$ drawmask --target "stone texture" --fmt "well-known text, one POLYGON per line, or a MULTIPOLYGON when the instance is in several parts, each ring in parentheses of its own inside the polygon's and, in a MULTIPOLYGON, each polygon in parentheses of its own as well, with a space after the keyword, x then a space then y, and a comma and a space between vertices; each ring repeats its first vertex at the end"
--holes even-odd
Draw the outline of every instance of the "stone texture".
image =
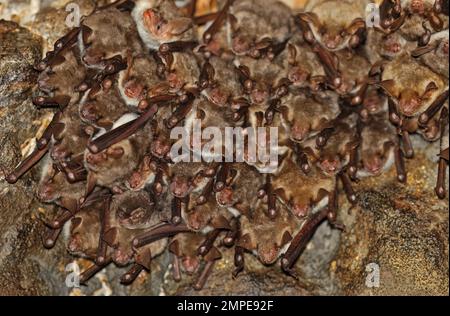
POLYGON ((0 156, 0 210, 0 262, 0 294, 38 294, 43 293, 46 281, 38 282, 36 278, 39 270, 32 258, 33 252, 41 250, 39 239, 41 229, 39 221, 34 217, 39 205, 34 198, 34 189, 33 174, 28 175, 15 186, 9 186, 4 180, 4 170, 10 170, 22 159, 21 152, 29 142, 30 136, 35 134, 37 127, 33 122, 37 119, 37 112, 31 103, 30 98, 31 91, 35 84, 36 76, 33 66, 41 57, 41 43, 40 39, 15 23, 2 20, 0 24, 0 156))
POLYGON ((233 280, 232 273, 234 269, 233 260, 233 250, 222 251, 223 259, 217 263, 203 290, 197 292, 192 287, 195 278, 185 276, 180 283, 174 283, 169 270, 163 285, 165 295, 287 295, 329 295, 338 294, 338 289, 331 275, 329 266, 338 248, 339 232, 330 228, 328 224, 324 223, 318 229, 313 238, 297 263, 298 281, 283 273, 279 264, 268 267, 263 266, 252 254, 245 254, 245 270, 233 280))

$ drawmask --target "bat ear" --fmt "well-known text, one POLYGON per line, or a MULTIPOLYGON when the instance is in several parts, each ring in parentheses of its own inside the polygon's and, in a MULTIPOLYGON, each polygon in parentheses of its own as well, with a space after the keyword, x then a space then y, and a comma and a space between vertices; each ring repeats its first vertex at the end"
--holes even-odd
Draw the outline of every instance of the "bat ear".
POLYGON ((237 241, 237 246, 241 247, 249 251, 255 250, 256 249, 256 245, 249 234, 245 234, 239 238, 238 243, 237 241))
POLYGON ((177 18, 175 19, 174 19, 170 22, 171 26, 171 34, 174 35, 179 35, 185 32, 192 27, 192 20, 189 18, 177 18))
POLYGON ((395 97, 395 84, 394 80, 387 80, 379 82, 379 86, 384 90, 384 92, 388 94, 388 96, 396 98, 395 97))
POLYGON ((287 231, 287 230, 283 233, 281 242, 280 246, 282 247, 289 243, 293 238, 289 231, 287 231))

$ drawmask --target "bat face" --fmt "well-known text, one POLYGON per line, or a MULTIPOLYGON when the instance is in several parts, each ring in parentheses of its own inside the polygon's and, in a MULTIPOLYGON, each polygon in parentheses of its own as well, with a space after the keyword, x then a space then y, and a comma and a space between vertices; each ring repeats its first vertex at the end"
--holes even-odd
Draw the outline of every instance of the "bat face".
POLYGON ((198 163, 197 162, 185 163, 182 162, 175 164, 171 171, 170 190, 175 197, 181 198, 185 198, 189 193, 201 191, 204 188, 208 181, 206 174, 211 169, 215 167, 211 164, 202 162, 198 163))
POLYGON ((74 93, 75 88, 83 81, 86 75, 86 71, 84 67, 81 66, 79 59, 80 52, 76 46, 65 48, 59 55, 59 60, 56 60, 48 65, 45 71, 41 72, 38 79, 38 86, 39 90, 53 96, 57 95, 68 96, 70 100, 75 101, 79 94, 74 93))
MULTIPOLYGON (((345 194, 350 203, 356 204, 358 196, 351 186, 358 183, 358 177, 373 177, 383 174, 394 164, 399 182, 407 183, 407 170, 404 158, 414 159, 415 133, 431 143, 439 140, 436 192, 438 198, 445 199, 448 159, 448 16, 448 0, 380 1, 381 25, 374 30, 365 24, 367 0, 310 0, 300 14, 277 0, 221 0, 215 13, 201 15, 198 3, 167 0, 120 0, 96 9, 58 41, 35 68, 40 72, 33 102, 38 108, 52 108, 55 113, 50 124, 37 134, 36 147, 4 180, 12 184, 47 155, 36 196, 43 202, 56 206, 56 217, 46 223, 45 247, 52 248, 62 228, 68 234, 68 252, 94 263, 82 276, 82 283, 109 264, 130 269, 121 277, 121 283, 130 284, 144 270, 151 271, 153 259, 168 249, 174 279, 179 282, 182 272, 196 275, 194 289, 201 290, 225 248, 234 253, 234 277, 245 268, 245 253, 253 254, 264 266, 280 263, 283 271, 292 275, 297 260, 318 226, 326 220, 332 228, 344 228, 338 221, 340 195, 345 194), (179 161, 173 149, 180 144, 173 134, 195 130, 198 126, 203 134, 191 136, 185 148, 194 162, 179 161), (197 160, 197 149, 202 149, 202 162, 197 160), (223 160, 232 151, 234 161, 223 160)), ((9 23, 0 25, 0 33, 9 32, 9 23)))
POLYGON ((79 155, 83 152, 90 137, 91 129, 87 127, 89 126, 80 120, 75 120, 78 116, 78 103, 71 103, 65 110, 56 123, 59 126, 54 130, 52 141, 55 143, 50 151, 50 155, 55 161, 65 160, 79 155))
POLYGON ((220 107, 224 107, 230 104, 233 99, 243 94, 242 87, 239 81, 239 79, 234 66, 221 59, 216 57, 212 57, 209 61, 214 71, 214 77, 220 78, 225 77, 229 79, 226 81, 218 81, 213 78, 213 82, 204 90, 204 93, 207 97, 209 101, 220 107))
POLYGON ((283 99, 282 116, 283 123, 289 134, 292 141, 299 142, 307 139, 310 137, 315 135, 335 119, 339 113, 339 107, 336 95, 332 93, 324 96, 325 97, 319 96, 315 97, 308 94, 294 92, 288 96, 284 101, 283 99))
POLYGON ((362 42, 363 38, 359 32, 365 29, 365 8, 369 1, 360 1, 356 2, 350 1, 336 1, 319 0, 315 1, 310 1, 305 8, 305 13, 300 14, 300 20, 303 26, 302 29, 307 33, 309 37, 313 38, 324 46, 327 50, 337 51, 345 48, 356 47, 362 42))
POLYGON ((293 26, 293 21, 289 13, 289 8, 283 4, 277 1, 271 1, 265 2, 263 7, 261 2, 249 0, 235 2, 230 9, 230 13, 233 17, 231 24, 232 31, 233 29, 231 46, 233 51, 236 55, 244 55, 254 53, 259 47, 261 42, 265 39, 269 39, 275 43, 280 43, 285 41, 289 36, 290 31, 293 26), (272 9, 270 13, 263 8, 268 4, 272 9))
POLYGON ((288 236, 292 236, 300 227, 301 221, 295 218, 288 209, 281 205, 279 207, 279 214, 273 221, 267 221, 267 206, 262 201, 258 201, 254 207, 254 211, 251 216, 244 216, 241 221, 243 240, 241 246, 243 246, 249 251, 256 255, 260 262, 266 265, 270 265, 276 262, 281 255, 289 241, 288 236))
POLYGON ((158 49, 160 44, 188 38, 192 36, 192 21, 190 18, 184 17, 173 1, 149 1, 141 0, 137 2, 132 14, 138 28, 140 36, 145 44, 152 49, 158 49))
POLYGON ((77 216, 72 219, 70 225, 70 235, 67 248, 70 253, 85 256, 89 258, 96 258, 97 249, 99 244, 100 226, 100 211, 104 205, 104 201, 99 201, 83 208, 77 213, 77 216))
POLYGON ((87 90, 87 96, 82 101, 79 106, 80 117, 83 121, 100 129, 110 130, 116 121, 130 111, 122 99, 117 88, 117 82, 111 80, 111 85, 103 85, 97 93, 91 95, 91 90, 87 90))
POLYGON ((103 68, 112 57, 119 56, 125 60, 129 51, 134 54, 138 54, 142 52, 142 47, 138 39, 138 33, 134 22, 129 14, 112 7, 98 12, 89 16, 82 21, 80 47, 83 62, 89 67, 98 68, 103 68), (103 27, 105 23, 109 23, 107 28, 103 27))
POLYGON ((330 130, 330 134, 328 134, 326 143, 318 145, 318 139, 320 138, 320 134, 316 138, 312 138, 302 143, 301 145, 305 152, 307 152, 310 161, 317 164, 321 171, 330 176, 336 175, 346 168, 352 151, 359 146, 359 137, 356 126, 358 118, 356 114, 344 118, 336 120, 333 124, 332 130, 330 130))
POLYGON ((256 168, 245 164, 233 164, 232 169, 234 175, 229 185, 221 191, 216 193, 216 199, 220 206, 227 207, 230 212, 234 214, 251 214, 254 212, 254 208, 259 198, 259 191, 264 187, 265 181, 265 177, 258 172, 256 168))
MULTIPOLYGON (((144 158, 145 154, 149 147, 152 136, 150 124, 146 124, 144 128, 128 138, 117 143, 98 153, 93 153, 88 150, 86 150, 84 155, 87 169, 89 170, 91 176, 96 179, 97 183, 100 185, 112 188, 116 185, 125 183, 128 176, 138 169, 139 165, 144 158)), ((124 124, 131 121, 135 116, 130 116, 127 120, 124 116, 113 125, 113 129, 124 124)))

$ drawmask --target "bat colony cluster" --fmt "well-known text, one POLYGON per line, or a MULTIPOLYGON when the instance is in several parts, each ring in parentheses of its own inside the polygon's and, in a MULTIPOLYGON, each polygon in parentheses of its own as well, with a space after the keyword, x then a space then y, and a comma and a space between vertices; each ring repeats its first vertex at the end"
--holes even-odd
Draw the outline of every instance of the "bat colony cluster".
POLYGON ((235 277, 245 269, 245 255, 255 255, 265 266, 279 261, 283 271, 294 276, 294 264, 319 224, 324 221, 338 229, 344 228, 337 220, 338 194, 341 190, 353 204, 357 198, 351 184, 360 177, 376 176, 395 165, 399 182, 407 182, 404 159, 412 159, 415 152, 409 135, 418 134, 429 142, 440 141, 440 148, 436 194, 440 199, 446 196, 445 181, 449 156, 448 131, 448 0, 384 0, 380 5, 381 23, 373 27, 366 26, 366 5, 371 1, 353 0, 310 0, 302 13, 294 14, 290 8, 275 0, 219 0, 219 11, 202 16, 195 16, 195 0, 181 8, 171 0, 116 1, 82 19, 81 25, 57 41, 36 68, 40 72, 34 104, 40 108, 53 108, 55 112, 51 123, 37 142, 36 150, 5 178, 12 184, 45 156, 45 164, 37 195, 42 202, 56 204, 58 210, 43 239, 46 248, 53 247, 65 224, 71 226, 67 249, 71 254, 92 260, 93 265, 81 274, 82 284, 110 263, 130 269, 120 278, 123 285, 132 283, 142 270, 149 270, 152 259, 168 249, 171 254, 173 278, 179 281, 183 273, 196 274, 195 289, 202 289, 224 247, 234 248, 235 277), (275 173, 263 174, 264 165, 248 161, 241 163, 172 162, 170 129, 191 124, 194 118, 200 120, 202 127, 279 127, 279 167, 275 173))

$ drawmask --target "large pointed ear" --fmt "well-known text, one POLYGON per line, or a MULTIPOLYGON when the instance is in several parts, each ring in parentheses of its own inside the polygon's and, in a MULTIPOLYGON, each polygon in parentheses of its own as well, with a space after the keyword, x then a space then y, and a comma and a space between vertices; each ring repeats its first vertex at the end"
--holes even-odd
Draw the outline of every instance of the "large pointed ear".
POLYGON ((382 81, 378 84, 388 96, 390 96, 394 98, 396 98, 395 93, 395 83, 393 79, 389 80, 382 81))
POLYGON ((239 211, 240 214, 247 217, 247 218, 251 218, 252 217, 251 210, 249 206, 241 202, 239 202, 235 204, 234 207, 235 208, 239 211))
POLYGON ((288 120, 289 118, 289 107, 285 105, 283 105, 279 107, 279 110, 283 119, 288 120))
POLYGON ((310 146, 308 146, 303 148, 303 152, 307 155, 310 161, 310 162, 314 162, 318 161, 320 157, 319 156, 310 146))
POLYGON ((204 256, 205 260, 210 262, 213 261, 218 260, 222 258, 222 254, 221 253, 216 247, 212 247, 210 251, 204 256))
POLYGON ((391 142, 393 141, 388 141, 383 144, 383 149, 384 153, 388 153, 389 151, 390 150, 394 148, 395 147, 395 143, 391 142))
POLYGON ((174 35, 179 35, 185 32, 192 27, 192 20, 193 19, 181 17, 183 18, 176 18, 170 21, 171 29, 171 34, 174 35))
POLYGON ((352 21, 351 25, 347 28, 347 32, 352 35, 356 34, 360 29, 364 29, 366 26, 366 25, 365 21, 361 18, 357 18, 352 21))
POLYGON ((252 251, 256 249, 256 245, 249 234, 244 234, 244 235, 240 237, 237 243, 237 247, 238 246, 245 249, 249 251, 252 251))
POLYGON ((169 252, 170 252, 174 254, 178 257, 180 257, 182 256, 182 252, 180 248, 180 242, 178 240, 174 240, 170 243, 169 248, 169 252))

